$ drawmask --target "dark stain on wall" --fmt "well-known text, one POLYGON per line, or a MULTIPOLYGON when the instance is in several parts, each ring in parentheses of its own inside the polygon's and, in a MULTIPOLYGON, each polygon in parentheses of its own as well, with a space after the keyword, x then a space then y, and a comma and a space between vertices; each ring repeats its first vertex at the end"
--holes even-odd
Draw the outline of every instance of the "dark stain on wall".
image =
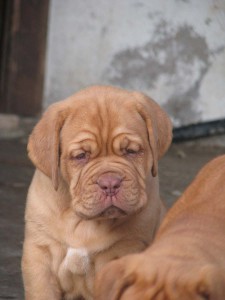
POLYGON ((154 34, 150 41, 141 47, 136 47, 132 49, 127 49, 118 53, 114 56, 108 69, 104 72, 104 76, 110 83, 132 89, 146 90, 153 89, 161 75, 163 78, 163 82, 166 86, 173 87, 173 93, 164 100, 168 101, 165 108, 172 117, 179 122, 180 120, 184 124, 191 121, 199 120, 199 116, 200 112, 196 112, 195 103, 198 97, 200 84, 210 66, 210 62, 209 57, 210 53, 205 38, 196 33, 191 26, 184 25, 176 29, 171 28, 166 21, 163 20, 156 26, 154 34))

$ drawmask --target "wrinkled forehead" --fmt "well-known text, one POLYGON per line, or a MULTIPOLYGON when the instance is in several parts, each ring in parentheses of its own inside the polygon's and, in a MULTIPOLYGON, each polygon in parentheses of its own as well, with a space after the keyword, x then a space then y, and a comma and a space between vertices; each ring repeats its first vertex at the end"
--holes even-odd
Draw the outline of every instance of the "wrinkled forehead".
POLYGON ((81 133, 90 132, 97 136, 101 136, 103 140, 111 138, 122 133, 126 133, 138 135, 141 139, 147 136, 145 123, 140 114, 138 113, 134 99, 128 94, 117 94, 119 95, 92 96, 88 95, 74 100, 74 102, 71 106, 70 112, 66 120, 62 130, 63 132, 62 137, 68 141, 68 142, 74 139, 81 133))

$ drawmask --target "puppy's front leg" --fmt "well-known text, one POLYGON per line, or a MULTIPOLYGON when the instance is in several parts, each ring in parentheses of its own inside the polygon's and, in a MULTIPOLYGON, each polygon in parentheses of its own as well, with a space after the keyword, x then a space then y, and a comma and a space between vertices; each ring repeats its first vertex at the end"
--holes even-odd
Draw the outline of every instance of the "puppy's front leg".
POLYGON ((55 277, 52 273, 50 265, 50 253, 45 247, 41 247, 34 244, 30 242, 26 241, 24 244, 23 256, 22 261, 22 269, 23 277, 25 292, 25 300, 59 300, 63 297, 59 286, 55 277))

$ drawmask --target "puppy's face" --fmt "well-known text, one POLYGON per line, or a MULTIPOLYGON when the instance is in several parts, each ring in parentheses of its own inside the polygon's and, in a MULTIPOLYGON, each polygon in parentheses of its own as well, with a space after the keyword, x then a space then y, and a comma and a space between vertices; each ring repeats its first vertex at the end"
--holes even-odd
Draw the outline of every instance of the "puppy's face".
POLYGON ((145 179, 150 166, 153 164, 153 159, 151 154, 145 122, 137 111, 134 104, 131 100, 128 103, 127 99, 108 98, 101 101, 97 98, 93 97, 89 99, 85 99, 79 109, 71 112, 61 131, 61 161, 60 166, 61 172, 64 178, 69 184, 73 201, 72 205, 78 215, 85 218, 90 218, 103 217, 112 218, 122 216, 133 213, 141 209, 146 204, 145 179))
MULTIPOLYGON (((146 112, 139 94, 132 93, 124 90, 107 87, 92 87, 73 96, 69 99, 61 103, 54 110, 59 111, 56 115, 55 127, 58 135, 58 151, 56 157, 61 176, 68 184, 72 200, 72 207, 77 215, 85 219, 100 218, 116 218, 133 214, 141 210, 147 204, 146 185, 146 177, 156 175, 156 161, 158 157, 156 135, 154 125, 148 123, 146 112), (57 118, 62 120, 57 122, 57 118)), ((171 126, 166 115, 163 115, 170 127, 170 134, 164 137, 168 145, 171 139, 171 126)), ((52 163, 50 175, 53 180, 56 176, 52 163)), ((53 144, 57 144, 57 138, 54 138, 53 144)), ((162 113, 161 109, 154 103, 157 108, 162 113)), ((30 153, 34 150, 30 147, 30 153)))

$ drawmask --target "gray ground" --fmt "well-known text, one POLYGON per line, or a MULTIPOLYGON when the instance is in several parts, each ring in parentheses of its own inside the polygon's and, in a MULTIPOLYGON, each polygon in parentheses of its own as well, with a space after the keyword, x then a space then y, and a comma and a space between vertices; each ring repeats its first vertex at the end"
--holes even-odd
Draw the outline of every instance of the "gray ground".
MULTIPOLYGON (((26 156, 26 140, 22 139, 16 139, 6 140, 2 139, 0 142, 0 204, 1 202, 0 216, 0 299, 23 299, 23 293, 20 268, 20 264, 24 225, 23 220, 24 209, 27 189, 33 173, 33 168, 26 156)), ((216 137, 200 141, 172 145, 169 151, 160 163, 160 179, 161 193, 169 207, 190 182, 201 167, 203 165, 212 158, 225 152, 225 136, 216 137)))

